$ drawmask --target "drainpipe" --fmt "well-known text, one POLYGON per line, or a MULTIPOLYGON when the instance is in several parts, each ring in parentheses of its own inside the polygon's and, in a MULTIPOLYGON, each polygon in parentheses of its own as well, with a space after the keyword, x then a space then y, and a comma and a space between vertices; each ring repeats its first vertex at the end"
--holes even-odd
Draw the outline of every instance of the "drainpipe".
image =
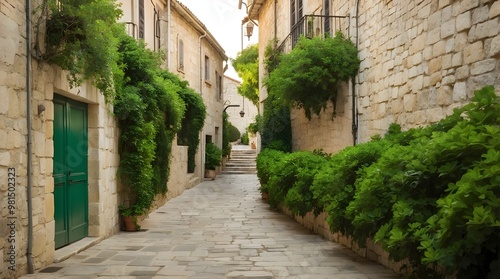
MULTIPOLYGON (((153 1, 154 0, 150 0, 151 4, 152 4, 154 13, 153 24, 153 33, 154 47, 154 51, 157 51, 157 44, 156 39, 158 38, 157 29, 158 20, 157 19, 158 11, 157 13, 156 7, 153 1)), ((160 47, 158 44, 158 48, 160 47)))
MULTIPOLYGON (((204 31, 204 34, 199 36, 198 41, 199 45, 200 65, 199 73, 200 77, 200 84, 199 82, 200 90, 200 94, 202 97, 203 89, 203 65, 202 46, 202 42, 201 44, 202 39, 206 37, 208 32, 204 31)), ((200 134, 200 158, 201 156, 200 165, 200 179, 203 179, 204 175, 204 162, 205 142, 203 128, 200 134)))
MULTIPOLYGON (((357 144, 358 122, 357 108, 356 99, 355 77, 352 77, 352 127, 353 141, 353 145, 357 144)), ((356 40, 355 45, 357 50, 358 48, 358 41, 359 43, 358 34, 358 29, 359 27, 358 22, 359 4, 359 0, 356 0, 355 26, 356 30, 356 40)))
POLYGON ((171 61, 171 53, 170 55, 171 47, 171 23, 171 0, 168 0, 167 3, 167 69, 171 70, 170 69, 171 61))
POLYGON ((275 0, 274 5, 274 39, 277 40, 277 6, 278 0, 275 0))
POLYGON ((27 133, 27 199, 28 221, 28 227, 27 254, 26 252, 27 259, 28 273, 33 275, 34 271, 32 255, 33 231, 32 202, 32 177, 31 173, 32 157, 32 146, 31 123, 31 82, 30 78, 31 68, 31 0, 26 0, 26 97, 26 111, 27 133))

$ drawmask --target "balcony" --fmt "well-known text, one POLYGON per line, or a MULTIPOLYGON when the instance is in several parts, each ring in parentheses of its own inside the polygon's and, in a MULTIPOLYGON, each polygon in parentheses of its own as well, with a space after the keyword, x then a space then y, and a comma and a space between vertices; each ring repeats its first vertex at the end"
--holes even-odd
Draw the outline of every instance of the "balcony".
POLYGON ((306 15, 301 18, 292 28, 291 32, 278 47, 278 50, 283 53, 289 53, 295 46, 301 36, 305 36, 309 38, 319 36, 324 37, 328 34, 329 36, 333 37, 337 31, 340 31, 349 38, 349 16, 336 16, 314 15, 306 15))

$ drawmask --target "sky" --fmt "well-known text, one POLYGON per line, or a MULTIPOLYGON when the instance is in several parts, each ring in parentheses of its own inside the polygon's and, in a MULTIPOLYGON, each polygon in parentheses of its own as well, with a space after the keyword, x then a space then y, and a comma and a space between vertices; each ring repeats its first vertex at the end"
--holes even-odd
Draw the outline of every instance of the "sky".
MULTIPOLYGON (((235 58, 242 48, 241 33, 241 22, 246 15, 245 4, 240 11, 238 8, 238 0, 178 0, 183 4, 190 9, 193 14, 206 26, 209 31, 216 39, 226 52, 226 55, 231 58, 235 58)), ((243 49, 252 44, 256 44, 258 40, 258 31, 256 26, 250 42, 246 36, 243 39, 243 49)), ((228 59, 229 68, 224 74, 237 80, 241 80, 233 69, 228 59)))

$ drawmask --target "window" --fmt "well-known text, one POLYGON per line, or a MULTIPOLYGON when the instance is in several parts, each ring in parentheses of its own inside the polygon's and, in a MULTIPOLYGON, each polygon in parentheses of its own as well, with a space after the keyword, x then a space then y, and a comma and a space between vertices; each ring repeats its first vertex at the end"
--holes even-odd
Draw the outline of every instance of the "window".
POLYGON ((144 39, 145 38, 144 33, 144 22, 145 24, 144 16, 145 12, 144 11, 144 0, 139 0, 139 26, 138 30, 139 34, 138 35, 140 39, 144 39))
POLYGON ((184 45, 183 40, 179 39, 178 52, 178 68, 181 72, 182 71, 184 70, 184 45))
POLYGON ((223 95, 222 89, 223 85, 222 84, 222 76, 220 75, 218 75, 218 81, 219 85, 218 94, 218 99, 219 101, 222 100, 222 93, 223 95))
POLYGON ((208 56, 205 56, 205 81, 209 81, 210 79, 210 61, 208 56))
POLYGON ((303 1, 301 0, 291 0, 290 3, 290 14, 291 28, 293 28, 303 16, 303 1))
POLYGON ((222 77, 218 74, 217 70, 215 73, 216 79, 216 97, 217 101, 220 101, 222 98, 222 77))

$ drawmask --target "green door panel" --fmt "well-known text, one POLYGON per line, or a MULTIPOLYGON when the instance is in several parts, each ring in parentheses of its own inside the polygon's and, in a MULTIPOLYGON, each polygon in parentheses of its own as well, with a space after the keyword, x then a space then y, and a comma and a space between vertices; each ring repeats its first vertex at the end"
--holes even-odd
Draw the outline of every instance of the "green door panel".
POLYGON ((78 240, 82 239, 88 235, 88 142, 87 105, 56 95, 54 99, 54 167, 53 175, 54 177, 55 235, 56 249, 78 240))

